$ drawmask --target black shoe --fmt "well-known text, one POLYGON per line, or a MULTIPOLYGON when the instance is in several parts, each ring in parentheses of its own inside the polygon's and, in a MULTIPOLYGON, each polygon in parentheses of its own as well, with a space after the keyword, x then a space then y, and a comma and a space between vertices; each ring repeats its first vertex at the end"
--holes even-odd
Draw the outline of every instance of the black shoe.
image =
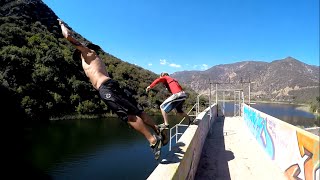
POLYGON ((158 124, 160 125, 157 125, 159 131, 162 137, 162 142, 163 146, 167 145, 169 141, 168 133, 169 127, 169 125, 162 124, 158 124))
POLYGON ((155 159, 158 160, 161 154, 162 141, 162 137, 157 135, 154 135, 154 137, 155 137, 157 141, 155 145, 150 145, 152 151, 155 156, 155 159))
POLYGON ((189 121, 188 125, 190 125, 194 123, 194 119, 190 117, 189 116, 189 121))

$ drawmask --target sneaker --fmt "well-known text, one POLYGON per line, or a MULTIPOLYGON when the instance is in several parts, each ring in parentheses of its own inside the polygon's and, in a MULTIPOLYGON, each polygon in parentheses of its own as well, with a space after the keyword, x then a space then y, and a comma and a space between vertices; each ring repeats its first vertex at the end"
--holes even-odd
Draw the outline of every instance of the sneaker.
POLYGON ((189 116, 189 121, 188 125, 190 125, 194 123, 194 119, 189 116))
POLYGON ((160 132, 164 129, 169 129, 169 125, 166 125, 164 123, 156 125, 160 131, 160 132))
POLYGON ((169 127, 169 125, 161 124, 157 125, 158 128, 162 137, 162 142, 163 146, 167 145, 169 141, 168 133, 169 127))
POLYGON ((151 149, 151 150, 155 156, 155 159, 158 160, 161 154, 162 141, 162 137, 157 135, 154 135, 154 137, 155 137, 157 141, 155 145, 150 145, 151 149))

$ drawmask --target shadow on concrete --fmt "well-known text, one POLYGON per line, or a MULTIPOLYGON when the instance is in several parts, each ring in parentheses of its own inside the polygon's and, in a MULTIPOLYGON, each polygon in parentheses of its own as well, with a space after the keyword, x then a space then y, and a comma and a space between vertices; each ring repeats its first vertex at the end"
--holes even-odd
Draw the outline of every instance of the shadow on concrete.
POLYGON ((194 180, 208 179, 231 180, 228 164, 228 160, 229 161, 235 158, 233 152, 225 149, 225 141, 224 137, 234 135, 232 132, 226 133, 224 134, 223 128, 224 126, 224 121, 225 117, 218 117, 213 124, 208 134, 203 147, 202 152, 194 180))
POLYGON ((185 146, 185 144, 181 142, 177 142, 179 143, 176 143, 173 147, 171 151, 170 150, 166 156, 165 156, 166 158, 161 160, 160 164, 167 164, 176 163, 181 161, 184 155, 184 152, 182 151, 181 147, 185 146))

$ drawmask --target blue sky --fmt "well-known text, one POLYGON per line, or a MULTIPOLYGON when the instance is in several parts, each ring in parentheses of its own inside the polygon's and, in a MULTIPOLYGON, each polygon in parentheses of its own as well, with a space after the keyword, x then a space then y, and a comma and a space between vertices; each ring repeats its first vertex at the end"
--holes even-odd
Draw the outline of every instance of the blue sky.
POLYGON ((73 0, 43 0, 56 14, 77 32, 90 41, 101 46, 103 50, 126 62, 132 63, 159 74, 162 70, 171 73, 186 70, 203 70, 219 64, 227 64, 249 60, 269 62, 291 56, 307 64, 319 66, 319 0, 192 0, 73 0))

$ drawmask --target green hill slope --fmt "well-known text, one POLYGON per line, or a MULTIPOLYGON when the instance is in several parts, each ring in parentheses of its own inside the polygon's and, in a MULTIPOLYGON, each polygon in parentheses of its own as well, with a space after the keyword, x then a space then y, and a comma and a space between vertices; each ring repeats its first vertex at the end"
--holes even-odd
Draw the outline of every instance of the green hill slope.
MULTIPOLYGON (((0 78, 1 86, 9 90, 18 99, 19 105, 24 111, 26 116, 34 120, 46 120, 52 117, 59 117, 71 114, 100 114, 108 111, 107 107, 100 99, 97 92, 91 85, 84 73, 81 66, 81 62, 77 62, 72 59, 74 47, 62 37, 60 28, 57 19, 58 18, 52 10, 40 0, 1 0, 0 7, 0 78)), ((119 81, 120 85, 128 87, 141 104, 148 110, 154 108, 154 112, 160 103, 165 99, 167 92, 157 88, 147 95, 145 89, 158 75, 135 65, 125 62, 107 53, 101 49, 97 52, 103 59, 107 66, 107 70, 114 79, 119 81)), ((187 88, 190 97, 186 104, 190 107, 195 103, 195 92, 187 88)), ((75 37, 82 42, 88 42, 88 40, 75 32, 75 37)))

